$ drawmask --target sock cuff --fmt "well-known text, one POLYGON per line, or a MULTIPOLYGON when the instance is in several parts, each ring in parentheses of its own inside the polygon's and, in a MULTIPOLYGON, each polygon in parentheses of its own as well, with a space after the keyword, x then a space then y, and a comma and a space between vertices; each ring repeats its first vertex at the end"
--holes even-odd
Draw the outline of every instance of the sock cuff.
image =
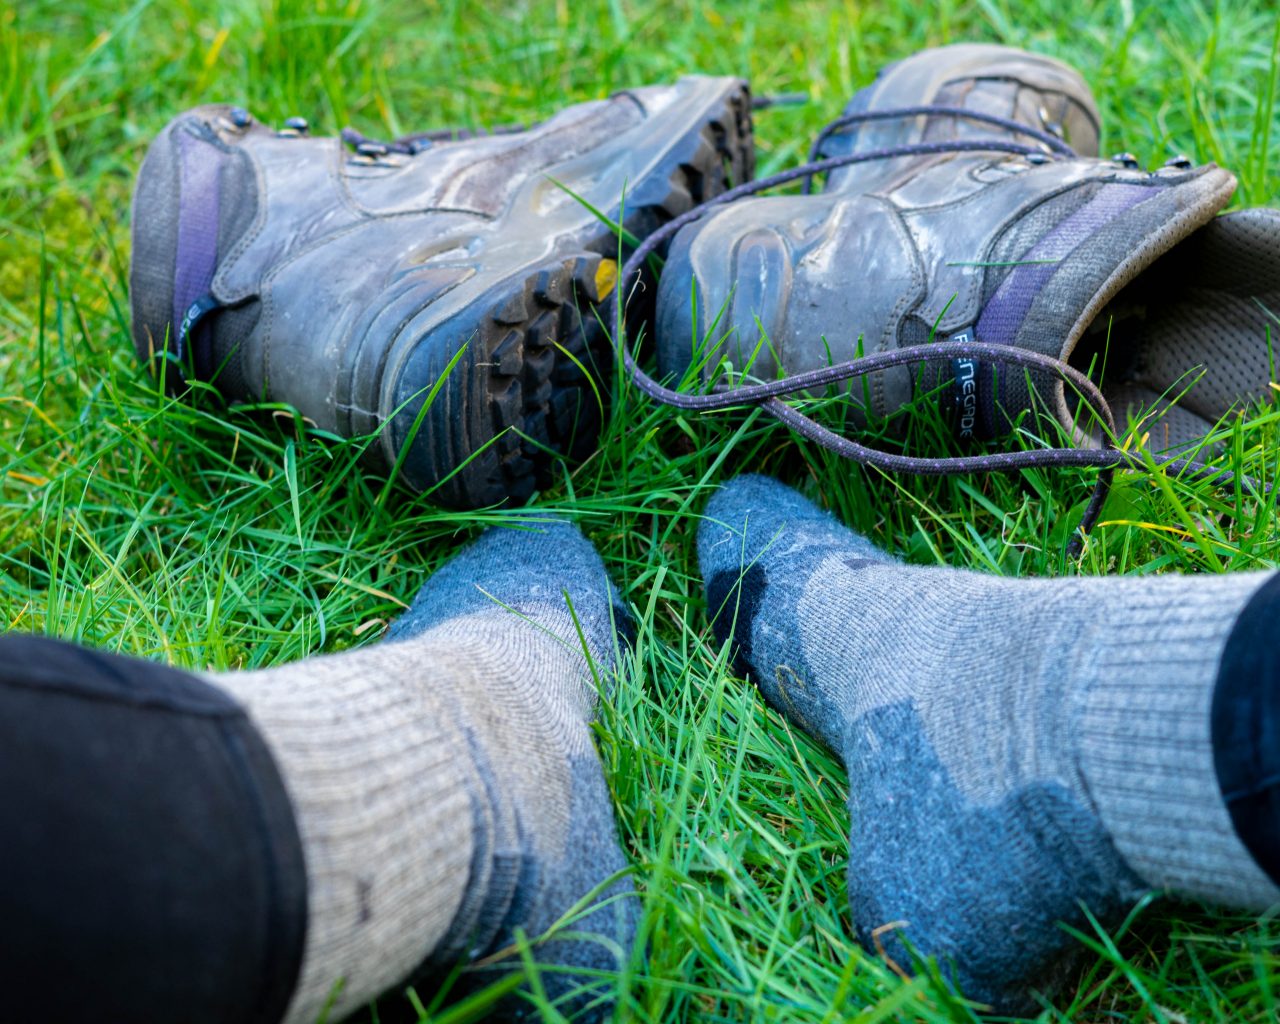
POLYGON ((1145 581, 1142 591, 1118 587, 1116 607, 1099 606, 1097 638, 1082 648, 1090 652, 1090 663, 1080 667, 1085 679, 1078 708, 1078 758, 1090 794, 1115 845, 1134 872, 1148 885, 1211 902, 1259 910, 1280 901, 1280 891, 1260 868, 1235 831, 1217 779, 1212 736, 1211 709, 1223 649, 1240 612, 1268 575, 1259 573, 1190 580, 1145 581))
POLYGON ((307 874, 308 924, 300 976, 284 1020, 290 1024, 314 1021, 324 1010, 340 981, 344 984, 329 1013, 336 1020, 412 973, 445 937, 455 919, 471 873, 474 832, 473 807, 465 772, 470 759, 450 723, 450 711, 427 679, 413 645, 380 645, 369 649, 316 658, 282 668, 210 677, 247 707, 281 769, 301 835, 307 874))

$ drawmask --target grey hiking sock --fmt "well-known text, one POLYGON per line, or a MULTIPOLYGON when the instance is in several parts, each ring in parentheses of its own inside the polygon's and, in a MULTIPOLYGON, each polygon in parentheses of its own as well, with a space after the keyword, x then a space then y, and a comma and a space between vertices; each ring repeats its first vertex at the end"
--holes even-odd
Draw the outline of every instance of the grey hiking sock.
MULTIPOLYGON (((629 878, 603 883, 626 866, 591 729, 599 683, 608 686, 616 648, 615 623, 626 621, 599 557, 574 527, 548 521, 527 530, 493 529, 431 577, 383 644, 278 668, 208 677, 245 704, 279 766, 301 834, 308 883, 308 926, 301 973, 286 1020, 314 1022, 338 982, 343 985, 330 1019, 337 1019, 398 982, 432 980, 465 957, 480 960, 463 985, 485 984, 521 963, 511 944, 518 928, 532 941, 544 991, 561 1009, 594 1020, 609 1010, 609 979, 595 980, 572 969, 617 971, 630 955, 637 907, 629 878), (540 938, 580 903, 562 928, 573 936, 540 938)), ((530 1004, 512 1001, 503 1019, 518 1019, 530 1004)))
POLYGON ((848 889, 858 938, 869 951, 879 944, 904 968, 912 963, 902 937, 920 954, 936 957, 962 993, 1011 1013, 1028 1008, 1030 991, 1051 986, 1071 941, 1058 922, 1087 927, 1080 903, 1107 921, 1150 888, 1255 909, 1276 903, 1280 893, 1237 837, 1216 779, 1210 710, 1223 651, 1239 614, 1271 574, 1018 580, 896 562, 792 490, 761 477, 741 477, 711 501, 697 541, 710 609, 722 639, 732 630, 737 658, 770 703, 841 756, 849 770, 852 827, 848 889))

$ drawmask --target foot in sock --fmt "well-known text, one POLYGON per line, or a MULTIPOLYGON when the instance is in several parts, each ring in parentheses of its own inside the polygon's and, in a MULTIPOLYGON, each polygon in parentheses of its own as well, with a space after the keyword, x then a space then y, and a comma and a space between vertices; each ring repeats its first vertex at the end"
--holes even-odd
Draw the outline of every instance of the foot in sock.
MULTIPOLYGON (((277 762, 297 817, 307 868, 309 926, 301 973, 286 1019, 313 1021, 341 978, 338 1016, 408 978, 420 983, 449 971, 461 958, 480 960, 465 984, 485 984, 521 964, 512 942, 521 928, 533 944, 546 993, 563 1011, 608 1011, 607 986, 570 969, 618 971, 630 955, 637 907, 630 881, 609 879, 626 868, 601 767, 590 737, 599 683, 608 685, 617 644, 615 626, 627 620, 598 556, 576 529, 547 520, 528 530, 494 529, 432 576, 382 645, 274 669, 208 677, 246 706, 277 762), (577 905, 565 926, 575 937, 539 939, 577 905)), ((509 1019, 519 1019, 522 1001, 506 1008, 509 1019)))
POLYGON ((962 993, 1007 1013, 1034 1007, 1030 993, 1051 990, 1073 943, 1059 922, 1088 928, 1080 904, 1108 922, 1150 889, 1248 908, 1263 908, 1280 900, 1272 863, 1238 838, 1245 832, 1222 796, 1223 742, 1235 712, 1221 693, 1235 687, 1257 646, 1257 625, 1280 613, 1280 587, 1274 574, 1016 580, 945 568, 901 565, 795 492, 774 481, 748 475, 728 484, 710 503, 697 540, 709 608, 722 641, 732 635, 736 659, 771 704, 841 756, 849 772, 851 818, 849 895, 859 941, 871 952, 879 941, 896 964, 911 967, 909 948, 935 958, 962 993))

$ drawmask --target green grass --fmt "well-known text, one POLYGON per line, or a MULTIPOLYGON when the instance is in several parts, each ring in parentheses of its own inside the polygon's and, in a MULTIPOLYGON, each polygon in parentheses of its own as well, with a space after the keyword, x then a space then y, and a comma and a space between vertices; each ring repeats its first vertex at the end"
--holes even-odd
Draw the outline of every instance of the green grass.
MULTIPOLYGON (((359 445, 319 438, 289 411, 252 415, 224 408, 208 393, 172 402, 136 367, 126 327, 130 181, 150 137, 178 110, 213 99, 240 100, 268 121, 300 112, 326 132, 350 123, 372 134, 537 118, 568 102, 694 70, 749 75, 757 92, 807 91, 811 104, 758 116, 762 174, 797 161, 813 134, 880 65, 925 45, 976 37, 1037 48, 1078 63, 1094 86, 1105 117, 1104 153, 1126 148, 1151 165, 1178 151, 1235 169, 1244 205, 1278 201, 1277 16, 1271 0, 1076 2, 1026 0, 819 2, 794 0, 466 3, 359 0, 114 3, 105 0, 23 0, 0 8, 0 606, 6 628, 40 632, 184 666, 219 669, 263 666, 372 641, 431 571, 485 524, 519 522, 521 510, 454 515, 358 469, 359 445)), ((1277 565, 1280 537, 1272 511, 1245 498, 1162 477, 1124 476, 1084 557, 1067 559, 1060 543, 1082 507, 1091 474, 1029 472, 1013 478, 895 479, 841 464, 756 414, 698 418, 659 408, 621 387, 601 450, 536 502, 577 521, 597 545, 640 623, 640 639, 598 733, 625 844, 643 889, 649 961, 621 985, 619 1019, 642 1021, 966 1021, 973 1012, 927 978, 905 984, 853 944, 844 891, 848 826, 842 771, 832 757, 763 706, 709 635, 693 547, 698 515, 715 485, 747 467, 792 480, 884 546, 915 562, 963 565, 1009 575, 1217 572, 1277 565)), ((1272 1021, 1280 998, 1280 923, 1188 905, 1148 904, 1122 928, 1081 935, 1081 975, 1042 1015, 1043 1021, 1272 1021)), ((1260 409, 1232 435, 1234 463, 1268 480, 1276 476, 1276 414, 1260 409)), ((420 1016, 400 994, 389 994, 379 1014, 420 1016)))

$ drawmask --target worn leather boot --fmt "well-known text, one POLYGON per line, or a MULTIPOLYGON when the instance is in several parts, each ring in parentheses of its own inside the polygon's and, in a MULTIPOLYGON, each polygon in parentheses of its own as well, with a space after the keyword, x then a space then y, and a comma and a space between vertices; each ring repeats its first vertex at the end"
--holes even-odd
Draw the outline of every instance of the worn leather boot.
POLYGON ((598 439, 603 390, 590 379, 611 364, 608 342, 591 309, 614 285, 619 236, 592 208, 642 237, 670 218, 752 176, 754 162, 749 93, 739 79, 690 77, 668 87, 646 87, 570 107, 531 129, 466 138, 427 134, 381 144, 348 132, 346 139, 310 137, 301 118, 273 129, 238 108, 210 105, 180 115, 154 141, 140 170, 134 199, 131 286, 134 339, 141 358, 157 363, 172 386, 191 375, 214 384, 228 400, 287 402, 322 429, 348 438, 378 432, 368 455, 441 503, 467 508, 527 497, 548 480, 556 453, 583 456, 598 439))
MULTIPOLYGON (((1266 332, 1280 310, 1280 213, 1254 210, 1216 217, 1236 186, 1228 171, 1177 158, 1150 174, 1128 155, 1097 159, 1097 108, 1079 75, 1057 61, 1004 48, 960 46, 922 52, 890 68, 847 108, 856 120, 929 105, 933 113, 834 125, 817 156, 873 155, 892 147, 913 147, 914 154, 835 169, 821 194, 743 199, 709 212, 675 236, 660 284, 657 333, 660 368, 671 377, 715 378, 728 362, 736 372, 764 381, 938 339, 1006 344, 1068 361, 1099 383, 1123 430, 1126 413, 1142 416, 1154 452, 1185 450, 1239 402, 1262 396, 1273 378, 1266 332), (996 119, 972 122, 937 110, 942 106, 996 119), (969 144, 975 151, 935 152, 949 144, 969 144)), ((1032 407, 1049 410, 1080 444, 1098 440, 1096 421, 1080 414, 1059 376, 957 360, 882 370, 849 382, 855 421, 889 417, 924 394, 934 394, 961 437, 993 437, 1032 407)))

